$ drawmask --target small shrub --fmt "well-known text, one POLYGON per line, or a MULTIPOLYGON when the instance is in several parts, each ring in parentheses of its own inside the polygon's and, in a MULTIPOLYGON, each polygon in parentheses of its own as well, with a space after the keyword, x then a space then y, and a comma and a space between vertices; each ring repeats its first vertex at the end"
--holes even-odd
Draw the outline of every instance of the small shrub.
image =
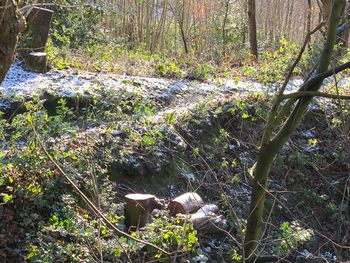
POLYGON ((161 63, 157 65, 156 70, 155 70, 157 75, 161 77, 174 78, 179 77, 183 77, 184 75, 180 68, 173 62, 164 62, 166 63, 161 63))

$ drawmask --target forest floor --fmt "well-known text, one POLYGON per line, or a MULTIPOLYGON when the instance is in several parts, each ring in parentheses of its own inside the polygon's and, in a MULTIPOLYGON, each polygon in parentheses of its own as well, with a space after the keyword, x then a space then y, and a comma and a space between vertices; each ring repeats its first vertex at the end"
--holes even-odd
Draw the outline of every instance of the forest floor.
MULTIPOLYGON (((241 246, 251 189, 251 171, 257 156, 259 143, 276 85, 267 86, 250 79, 220 79, 203 82, 180 79, 122 76, 109 73, 97 73, 71 69, 39 74, 27 72, 17 62, 12 67, 0 89, 4 96, 0 105, 10 123, 3 123, 6 134, 2 139, 0 160, 3 174, 0 183, 1 195, 8 198, 0 207, 0 256, 11 262, 33 261, 38 262, 93 262, 102 257, 105 262, 144 262, 153 257, 165 257, 154 251, 147 251, 127 241, 113 238, 112 231, 96 221, 77 195, 68 190, 69 186, 61 181, 56 167, 44 156, 40 147, 40 140, 83 190, 123 229, 123 195, 133 192, 151 193, 167 201, 187 191, 197 191, 205 201, 217 204, 230 225, 228 231, 211 235, 198 233, 195 240, 189 241, 191 230, 181 229, 188 237, 189 253, 179 258, 179 262, 187 260, 194 262, 240 262, 241 246)), ((346 141, 343 137, 348 120, 347 104, 339 104, 323 99, 315 100, 297 134, 286 145, 274 163, 269 183, 270 191, 267 200, 267 222, 262 243, 263 254, 276 255, 294 262, 341 262, 350 258, 349 248, 339 244, 349 244, 349 197, 346 192, 349 183, 346 141)), ((178 233, 171 239, 166 231, 174 223, 167 217, 160 217, 147 228, 134 234, 168 250, 178 248, 178 233)), ((288 83, 287 92, 296 91, 303 81, 297 78, 288 83)), ((347 90, 348 78, 343 78, 337 85, 347 90)), ((324 88, 332 87, 332 80, 328 80, 324 88)))

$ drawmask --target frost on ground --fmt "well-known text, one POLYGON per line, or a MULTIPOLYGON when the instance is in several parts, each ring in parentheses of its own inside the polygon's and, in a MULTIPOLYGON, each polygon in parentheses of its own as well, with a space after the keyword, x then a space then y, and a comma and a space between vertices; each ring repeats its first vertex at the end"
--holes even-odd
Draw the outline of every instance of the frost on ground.
MULTIPOLYGON (((217 91, 219 92, 230 91, 240 92, 249 91, 267 91, 268 88, 256 82, 250 81, 235 81, 230 79, 219 83, 215 82, 209 83, 202 83, 194 81, 182 81, 157 78, 134 77, 117 75, 110 73, 97 73, 82 71, 77 71, 73 69, 69 70, 63 70, 59 71, 55 70, 45 74, 29 72, 23 69, 20 62, 16 62, 9 71, 0 89, 1 92, 6 95, 22 95, 26 96, 34 94, 39 94, 44 91, 51 90, 55 91, 62 95, 71 96, 78 94, 82 94, 103 88, 110 89, 116 89, 127 86, 142 87, 145 92, 156 92, 164 96, 168 93, 185 93, 189 94, 193 93, 204 94, 217 91)), ((290 88, 295 88, 300 84, 300 80, 296 80, 291 83, 290 88)))
MULTIPOLYGON (((250 80, 238 81, 232 79, 222 80, 218 80, 206 83, 186 80, 174 80, 161 78, 141 77, 134 77, 109 73, 98 73, 83 71, 79 71, 72 69, 59 71, 55 70, 44 74, 29 72, 23 69, 19 61, 13 64, 0 88, 0 92, 7 97, 15 96, 29 98, 35 95, 39 96, 45 93, 49 93, 64 97, 87 96, 92 96, 101 89, 115 91, 121 90, 140 93, 146 97, 162 101, 167 105, 174 104, 178 107, 184 107, 196 101, 202 97, 210 94, 221 95, 225 94, 237 96, 251 92, 255 92, 274 93, 278 89, 278 85, 265 86, 255 81, 250 80)), ((292 79, 286 88, 286 92, 296 91, 302 83, 302 79, 292 79)), ((349 81, 342 80, 342 84, 349 81)))

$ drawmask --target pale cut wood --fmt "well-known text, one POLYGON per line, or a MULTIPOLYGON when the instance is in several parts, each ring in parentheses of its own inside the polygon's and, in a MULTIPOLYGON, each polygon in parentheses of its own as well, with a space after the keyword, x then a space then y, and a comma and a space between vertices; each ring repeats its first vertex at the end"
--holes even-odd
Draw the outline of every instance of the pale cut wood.
POLYGON ((195 213, 191 215, 190 220, 194 227, 199 233, 204 233, 209 234, 218 233, 228 228, 228 225, 226 220, 223 215, 218 215, 219 209, 216 205, 212 204, 207 204, 201 208, 195 213))
POLYGON ((193 192, 189 192, 182 195, 176 198, 169 203, 168 207, 171 215, 175 215, 180 213, 183 214, 187 214, 196 211, 204 205, 204 203, 202 199, 198 194, 193 192))

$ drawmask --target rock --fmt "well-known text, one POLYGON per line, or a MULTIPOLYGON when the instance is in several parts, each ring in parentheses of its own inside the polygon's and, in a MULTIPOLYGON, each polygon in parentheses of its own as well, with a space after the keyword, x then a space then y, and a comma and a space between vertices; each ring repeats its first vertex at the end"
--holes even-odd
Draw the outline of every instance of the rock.
POLYGON ((193 192, 189 192, 182 195, 176 198, 169 203, 168 207, 171 215, 175 215, 180 213, 183 214, 188 214, 192 212, 196 211, 204 205, 204 203, 202 199, 198 194, 193 192))
POLYGON ((180 177, 183 178, 188 181, 193 182, 197 179, 196 178, 195 174, 194 174, 190 172, 182 172, 181 174, 180 172, 180 177))
POLYGON ((182 91, 187 91, 188 89, 188 88, 185 82, 174 82, 176 83, 172 83, 162 94, 160 94, 158 98, 167 105, 169 105, 175 100, 176 96, 176 94, 182 91))

